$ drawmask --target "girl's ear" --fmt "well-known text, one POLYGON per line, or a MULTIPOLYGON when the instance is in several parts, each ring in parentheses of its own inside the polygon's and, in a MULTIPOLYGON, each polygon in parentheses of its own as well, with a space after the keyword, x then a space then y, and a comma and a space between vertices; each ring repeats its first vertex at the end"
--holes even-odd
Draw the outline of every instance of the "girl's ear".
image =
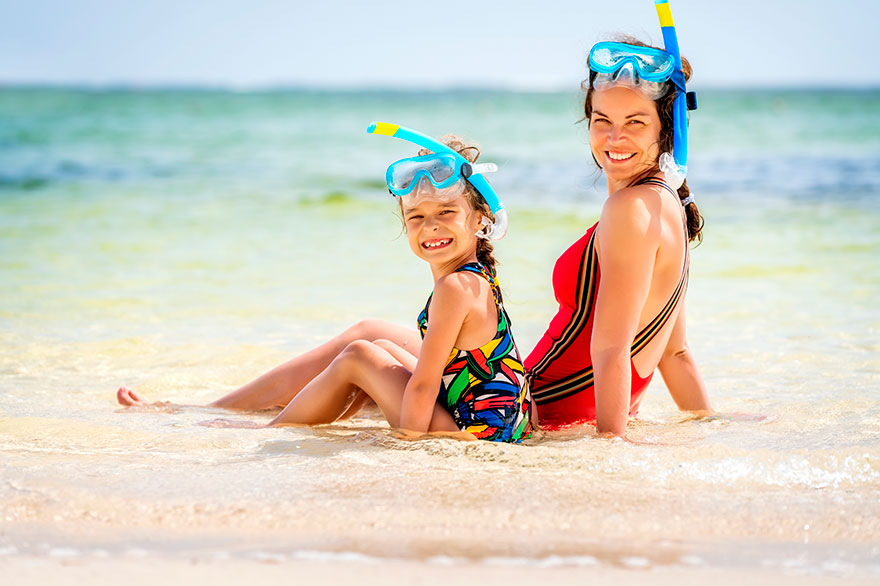
POLYGON ((480 215, 480 223, 475 233, 478 238, 488 238, 487 235, 493 224, 491 220, 487 217, 483 215, 480 215))

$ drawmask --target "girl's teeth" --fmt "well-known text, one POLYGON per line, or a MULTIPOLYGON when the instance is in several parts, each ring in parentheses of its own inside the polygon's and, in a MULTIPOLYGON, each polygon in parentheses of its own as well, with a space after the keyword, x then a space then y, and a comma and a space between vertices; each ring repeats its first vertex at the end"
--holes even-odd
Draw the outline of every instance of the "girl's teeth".
POLYGON ((608 156, 613 160, 624 160, 629 158, 634 155, 632 154, 634 153, 628 153, 628 154, 608 152, 608 156))

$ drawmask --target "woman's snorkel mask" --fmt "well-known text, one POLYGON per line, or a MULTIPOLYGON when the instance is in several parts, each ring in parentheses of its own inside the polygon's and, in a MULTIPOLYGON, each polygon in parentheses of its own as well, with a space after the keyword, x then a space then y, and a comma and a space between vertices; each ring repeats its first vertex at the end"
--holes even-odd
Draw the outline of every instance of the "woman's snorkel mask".
POLYGON ((592 47, 588 59, 590 69, 596 73, 591 86, 596 90, 602 90, 618 85, 623 85, 642 92, 653 100, 661 99, 673 85, 676 93, 673 105, 674 130, 673 139, 673 154, 662 153, 658 165, 672 188, 677 190, 683 183, 687 173, 687 111, 696 109, 697 105, 695 92, 687 93, 677 36, 668 0, 654 0, 661 27, 665 50, 614 42, 600 42, 592 47))
POLYGON ((464 192, 465 182, 469 183, 486 202, 495 218, 494 223, 484 216, 483 221, 484 229, 477 233, 478 237, 490 240, 500 240, 506 233, 508 224, 506 209, 482 173, 498 171, 495 164, 472 164, 455 150, 424 134, 397 125, 376 121, 367 128, 367 133, 391 136, 406 140, 424 148, 432 150, 433 154, 404 159, 391 163, 386 172, 386 181, 390 194, 407 199, 407 205, 415 204, 422 196, 450 200, 458 197, 464 192))

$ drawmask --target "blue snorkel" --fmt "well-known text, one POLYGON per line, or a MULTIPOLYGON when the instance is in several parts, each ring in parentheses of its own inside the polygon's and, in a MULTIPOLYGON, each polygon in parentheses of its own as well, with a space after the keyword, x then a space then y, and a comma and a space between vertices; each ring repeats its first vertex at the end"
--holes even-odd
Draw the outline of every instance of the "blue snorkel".
POLYGON ((673 105, 674 132, 673 141, 673 154, 671 160, 667 152, 660 156, 660 167, 674 190, 681 186, 687 174, 687 153, 688 149, 687 132, 687 111, 696 109, 696 95, 692 92, 688 94, 682 67, 681 56, 673 19, 668 0, 655 0, 654 2, 660 23, 664 44, 664 50, 675 58, 675 69, 669 78, 678 90, 673 105))
MULTIPOLYGON (((506 233, 508 224, 506 211, 503 204, 492 187, 481 173, 475 170, 468 175, 464 176, 465 180, 472 185, 487 203, 495 219, 492 223, 487 222, 485 232, 480 236, 492 240, 500 240, 506 233)), ((424 134, 398 125, 382 122, 374 122, 367 127, 367 132, 371 134, 384 135, 402 139, 437 153, 447 153, 456 157, 463 169, 473 169, 473 165, 453 149, 424 134)))

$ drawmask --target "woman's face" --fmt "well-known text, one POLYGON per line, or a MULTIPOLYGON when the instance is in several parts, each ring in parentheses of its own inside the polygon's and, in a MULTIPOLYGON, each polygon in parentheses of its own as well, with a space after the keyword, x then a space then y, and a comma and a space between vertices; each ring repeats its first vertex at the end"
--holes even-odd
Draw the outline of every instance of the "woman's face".
POLYGON ((592 111, 590 119, 590 146, 594 157, 606 174, 610 193, 626 187, 634 177, 651 168, 659 158, 659 140, 661 124, 655 102, 640 92, 623 86, 592 92, 592 111))

